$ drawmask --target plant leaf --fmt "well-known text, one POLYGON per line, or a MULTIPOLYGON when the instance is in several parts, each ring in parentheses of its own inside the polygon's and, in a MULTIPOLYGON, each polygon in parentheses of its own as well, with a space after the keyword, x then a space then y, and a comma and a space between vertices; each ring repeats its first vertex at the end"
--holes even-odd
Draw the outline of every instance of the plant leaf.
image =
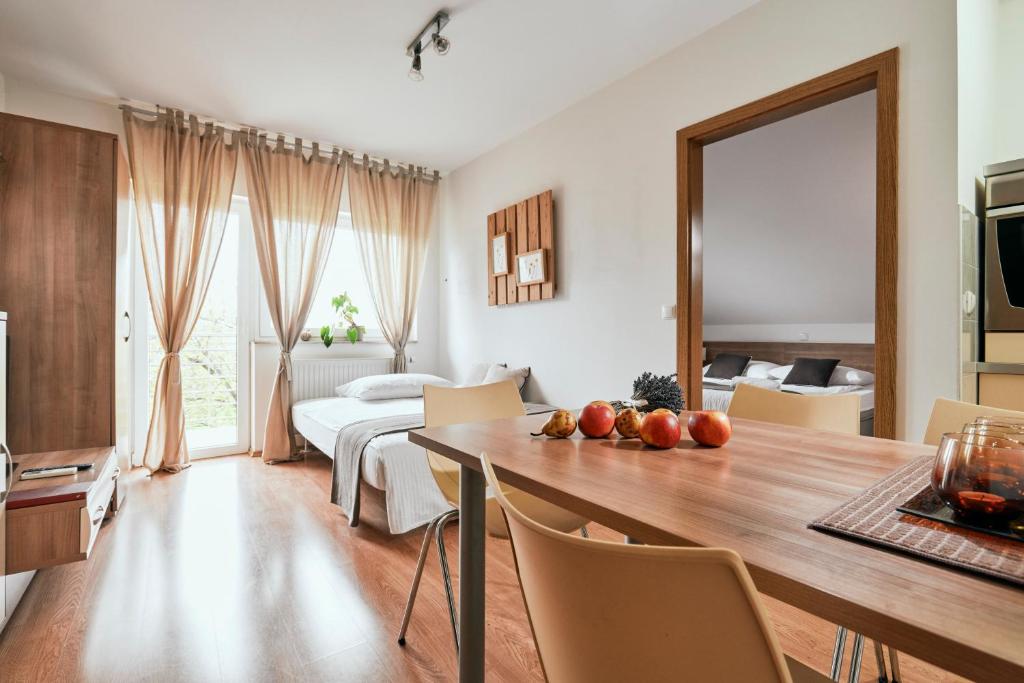
POLYGON ((331 326, 325 325, 320 328, 320 337, 325 346, 325 347, 329 348, 332 344, 334 340, 334 337, 331 330, 331 326))
POLYGON ((349 341, 354 344, 358 341, 359 331, 357 327, 351 327, 347 329, 346 335, 349 341))

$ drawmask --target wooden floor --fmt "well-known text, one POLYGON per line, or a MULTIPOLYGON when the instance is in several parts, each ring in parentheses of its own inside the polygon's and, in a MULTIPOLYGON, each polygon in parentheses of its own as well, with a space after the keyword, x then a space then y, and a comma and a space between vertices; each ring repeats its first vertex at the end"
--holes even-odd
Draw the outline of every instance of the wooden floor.
MULTIPOLYGON (((304 462, 267 467, 259 459, 237 456, 201 461, 182 474, 135 479, 119 517, 104 526, 90 561, 40 571, 0 640, 0 680, 5 681, 389 681, 454 680, 456 663, 435 553, 431 553, 405 649, 394 642, 423 532, 388 536, 381 494, 367 490, 360 527, 351 529, 337 507, 329 504, 330 460, 317 455, 304 462)), ((489 539, 487 558, 487 663, 490 681, 525 681, 542 679, 506 542, 489 539)), ((770 608, 786 652, 823 671, 828 666, 834 632, 829 624, 769 600, 770 608)), ((903 657, 904 682, 959 680, 903 657)), ((867 651, 862 681, 874 680, 873 657, 867 651)), ((455 557, 457 528, 451 527, 448 546, 455 557)), ((609 530, 596 529, 597 537, 621 538, 609 530)))

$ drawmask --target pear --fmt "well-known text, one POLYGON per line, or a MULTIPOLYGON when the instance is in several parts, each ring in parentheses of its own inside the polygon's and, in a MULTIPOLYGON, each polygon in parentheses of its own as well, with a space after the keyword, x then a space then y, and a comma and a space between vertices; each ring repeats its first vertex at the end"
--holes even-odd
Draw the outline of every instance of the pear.
POLYGON ((615 428, 622 438, 637 438, 640 434, 640 428, 642 416, 635 408, 625 408, 618 413, 615 420, 615 428))
POLYGON ((572 412, 564 409, 559 409, 554 412, 544 424, 539 433, 531 433, 532 436, 539 436, 543 435, 555 438, 566 438, 572 435, 576 430, 577 426, 577 422, 576 418, 572 412))

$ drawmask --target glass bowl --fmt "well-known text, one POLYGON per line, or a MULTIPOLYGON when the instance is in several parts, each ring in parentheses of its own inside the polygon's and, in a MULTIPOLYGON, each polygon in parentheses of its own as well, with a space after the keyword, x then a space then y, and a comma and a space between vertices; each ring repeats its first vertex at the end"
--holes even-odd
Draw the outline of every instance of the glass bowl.
POLYGON ((1024 425, 1005 424, 991 422, 983 424, 972 423, 963 425, 962 432, 968 434, 984 435, 1002 438, 1024 444, 1024 425))
POLYGON ((1015 428, 1024 431, 1024 418, 1009 416, 982 416, 974 419, 972 424, 979 425, 998 425, 1015 428))
POLYGON ((1024 443, 986 433, 947 433, 942 436, 932 471, 932 488, 942 501, 959 515, 977 522, 989 524, 1004 522, 1024 514, 1024 443))

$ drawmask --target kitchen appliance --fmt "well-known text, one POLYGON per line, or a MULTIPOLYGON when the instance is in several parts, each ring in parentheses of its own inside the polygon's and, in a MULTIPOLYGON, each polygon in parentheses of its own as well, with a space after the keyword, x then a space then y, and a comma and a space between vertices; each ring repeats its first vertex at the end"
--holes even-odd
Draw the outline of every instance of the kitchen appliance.
POLYGON ((985 253, 985 331, 1024 331, 1024 159, 985 166, 986 186, 985 253))

